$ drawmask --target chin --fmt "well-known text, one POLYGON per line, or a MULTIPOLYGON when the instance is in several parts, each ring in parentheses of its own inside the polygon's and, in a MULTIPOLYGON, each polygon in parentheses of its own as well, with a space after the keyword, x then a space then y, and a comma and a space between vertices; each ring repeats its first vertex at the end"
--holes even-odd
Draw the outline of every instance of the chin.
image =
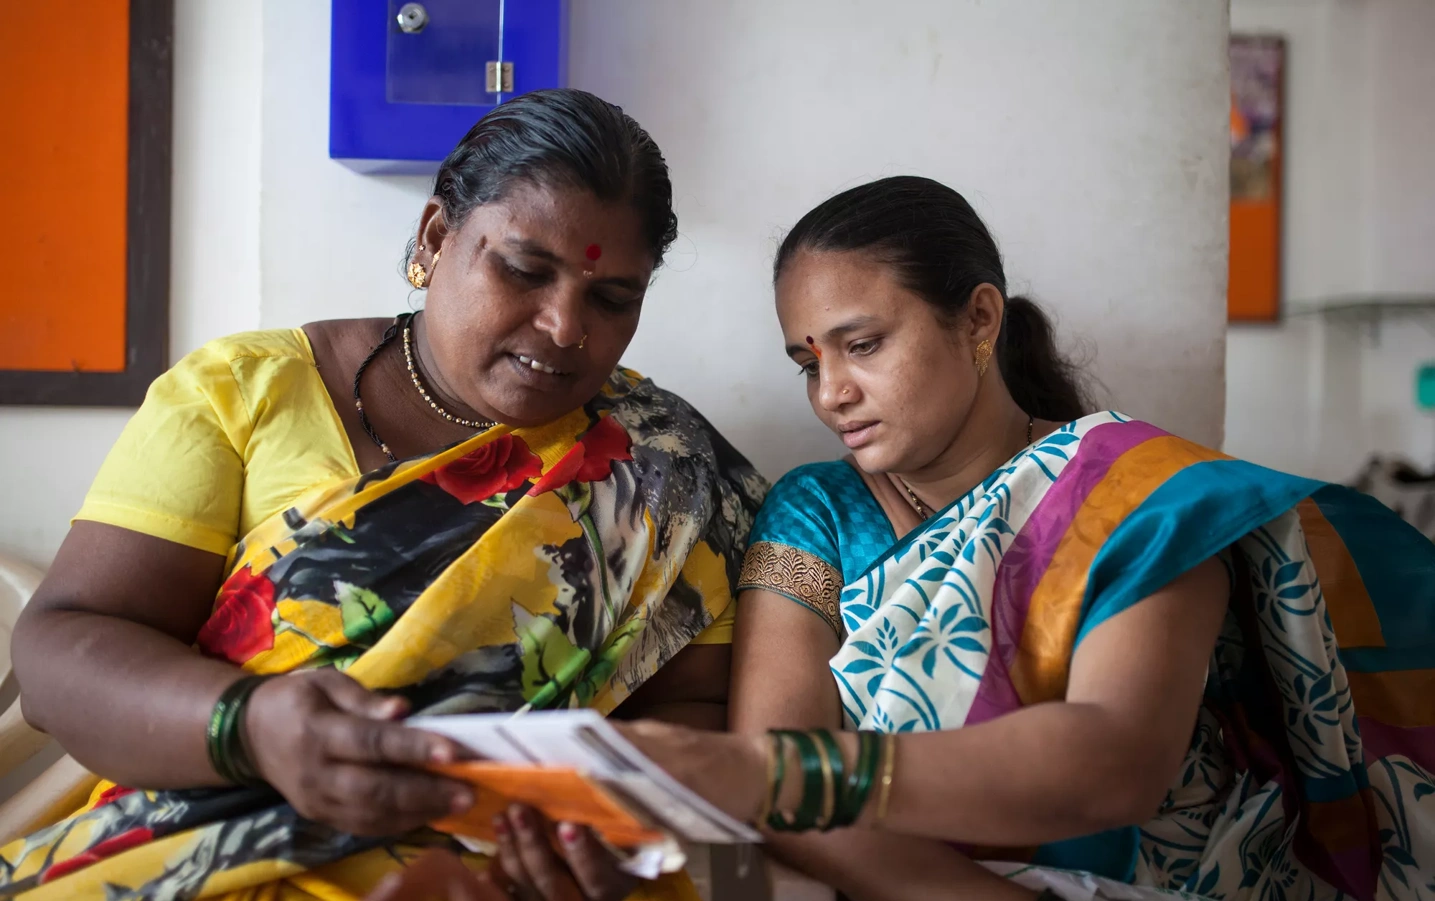
POLYGON ((866 473, 879 474, 892 471, 893 467, 893 455, 880 446, 874 445, 868 445, 850 452, 858 464, 866 473))

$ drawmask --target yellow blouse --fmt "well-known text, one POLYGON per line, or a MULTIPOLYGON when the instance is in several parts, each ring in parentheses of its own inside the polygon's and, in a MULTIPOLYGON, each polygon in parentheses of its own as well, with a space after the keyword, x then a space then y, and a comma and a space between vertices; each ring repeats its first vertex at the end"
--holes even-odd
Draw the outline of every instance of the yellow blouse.
POLYGON ((360 475, 351 445, 317 369, 311 347, 302 328, 243 333, 215 340, 189 355, 153 383, 143 403, 104 462, 76 519, 105 523, 223 555, 257 525, 290 505, 301 493, 319 483, 360 475))
MULTIPOLYGON (((351 444, 318 371, 310 343, 301 328, 246 332, 214 340, 188 355, 152 384, 144 401, 108 455, 75 519, 105 523, 226 556, 238 541, 317 484, 361 475, 351 444)), ((731 605, 694 640, 694 644, 730 644, 735 604, 731 605)))

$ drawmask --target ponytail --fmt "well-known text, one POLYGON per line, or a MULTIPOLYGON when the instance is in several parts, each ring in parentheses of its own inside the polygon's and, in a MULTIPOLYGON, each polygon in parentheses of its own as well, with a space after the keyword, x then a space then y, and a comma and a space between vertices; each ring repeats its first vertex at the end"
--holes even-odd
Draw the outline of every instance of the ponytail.
POLYGON ((1004 322, 997 343, 997 358, 1004 382, 1015 403, 1031 417, 1064 423, 1079 418, 1089 412, 1090 404, 1078 370, 1057 348, 1051 320, 1036 303, 1026 297, 1014 296, 1007 299, 1004 322))

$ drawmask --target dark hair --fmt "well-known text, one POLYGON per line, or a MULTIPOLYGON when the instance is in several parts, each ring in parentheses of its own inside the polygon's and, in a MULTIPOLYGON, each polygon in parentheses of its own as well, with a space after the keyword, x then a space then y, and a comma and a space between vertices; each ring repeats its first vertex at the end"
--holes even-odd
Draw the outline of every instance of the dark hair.
MULTIPOLYGON (((517 183, 586 189, 605 202, 630 202, 641 216, 645 241, 657 266, 677 234, 677 220, 672 208, 672 189, 666 162, 652 137, 619 107, 583 90, 555 89, 524 93, 498 106, 476 123, 442 162, 434 180, 433 194, 442 200, 447 225, 457 229, 476 206, 502 199, 517 183)), ((412 256, 412 242, 405 260, 412 256)))
POLYGON ((994 285, 1006 299, 1005 313, 995 350, 1002 377, 1017 406, 1033 417, 1064 422, 1085 415, 1091 405, 1077 368, 1058 351, 1049 317, 1029 298, 1007 296, 1005 275, 999 250, 987 227, 960 193, 932 179, 910 176, 885 178, 837 194, 804 215, 783 240, 774 263, 774 280, 798 250, 868 252, 896 270, 903 284, 937 308, 946 317, 953 319, 966 307, 974 290, 984 283, 994 285))

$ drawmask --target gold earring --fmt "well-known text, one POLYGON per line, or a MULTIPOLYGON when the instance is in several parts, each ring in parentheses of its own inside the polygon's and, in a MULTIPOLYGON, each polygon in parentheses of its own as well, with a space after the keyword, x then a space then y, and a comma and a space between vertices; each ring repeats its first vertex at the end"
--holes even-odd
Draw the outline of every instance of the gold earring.
POLYGON ((988 369, 991 357, 993 352, 991 342, 984 338, 976 347, 974 351, 974 362, 979 378, 983 377, 988 369))
POLYGON ((440 248, 434 252, 431 263, 431 268, 436 268, 438 262, 442 252, 440 248))
POLYGON ((585 346, 588 335, 585 333, 580 341, 578 347, 581 351, 585 346))
POLYGON ((415 289, 422 289, 426 283, 427 279, 427 273, 424 267, 415 260, 409 264, 407 271, 407 276, 410 283, 415 289))

